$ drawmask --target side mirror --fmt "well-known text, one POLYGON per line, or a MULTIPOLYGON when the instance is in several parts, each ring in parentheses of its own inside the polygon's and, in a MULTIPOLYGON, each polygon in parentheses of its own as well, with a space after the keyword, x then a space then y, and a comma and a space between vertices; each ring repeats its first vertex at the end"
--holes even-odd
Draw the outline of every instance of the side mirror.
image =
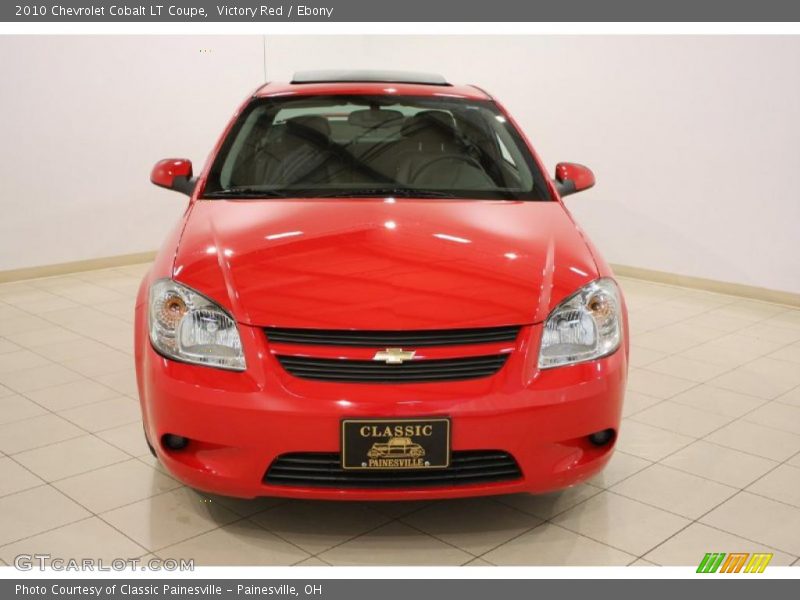
POLYGON ((156 163, 151 172, 150 179, 153 184, 162 187, 183 193, 190 196, 194 189, 196 181, 193 177, 193 172, 191 160, 186 159, 164 159, 156 163))
POLYGON ((575 163, 557 163, 555 171, 555 185, 561 197, 579 192, 593 187, 595 183, 595 178, 593 173, 588 167, 575 163))

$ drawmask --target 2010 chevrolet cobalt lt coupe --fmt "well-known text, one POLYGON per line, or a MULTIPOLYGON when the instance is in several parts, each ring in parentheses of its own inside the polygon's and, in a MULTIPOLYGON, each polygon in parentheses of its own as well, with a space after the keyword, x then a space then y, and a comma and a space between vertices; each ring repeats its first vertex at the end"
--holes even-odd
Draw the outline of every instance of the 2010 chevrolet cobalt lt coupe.
POLYGON ((290 84, 265 84, 242 103, 198 178, 185 158, 159 161, 150 176, 154 184, 189 194, 189 205, 141 284, 136 307, 136 366, 146 438, 165 468, 186 484, 202 490, 239 497, 274 496, 338 499, 418 499, 557 490, 591 477, 607 463, 616 440, 627 373, 628 344, 625 302, 611 271, 562 204, 561 196, 593 186, 592 172, 577 164, 559 163, 552 181, 519 127, 499 103, 478 87, 451 85, 438 76, 366 72, 298 74, 290 84))

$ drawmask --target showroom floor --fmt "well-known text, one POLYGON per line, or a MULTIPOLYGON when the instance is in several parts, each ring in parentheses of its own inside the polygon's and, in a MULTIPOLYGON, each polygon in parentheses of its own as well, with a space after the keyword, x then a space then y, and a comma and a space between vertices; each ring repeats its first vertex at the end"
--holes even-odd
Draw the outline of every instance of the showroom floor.
POLYGON ((567 565, 696 565, 706 552, 774 552, 773 566, 800 563, 800 310, 720 295, 626 279, 621 281, 631 310, 632 366, 619 448, 604 474, 562 494, 423 503, 338 503, 272 500, 242 501, 199 495, 167 476, 149 454, 142 437, 131 355, 132 300, 146 264, 0 285, 0 560, 9 565, 17 554, 46 553, 60 557, 122 558, 155 555, 164 558, 195 558, 196 564, 567 565))

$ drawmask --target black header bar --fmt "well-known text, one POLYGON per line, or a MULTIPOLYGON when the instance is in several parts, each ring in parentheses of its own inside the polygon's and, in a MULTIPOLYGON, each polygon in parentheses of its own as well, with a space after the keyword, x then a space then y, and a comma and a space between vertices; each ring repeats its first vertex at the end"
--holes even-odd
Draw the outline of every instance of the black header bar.
POLYGON ((800 2, 789 0, 762 0, 758 2, 739 0, 403 0, 305 0, 298 2, 251 0, 233 0, 227 3, 210 0, 147 0, 131 1, 109 0, 12 0, 0 2, 0 22, 310 22, 685 22, 773 22, 800 21, 800 2))

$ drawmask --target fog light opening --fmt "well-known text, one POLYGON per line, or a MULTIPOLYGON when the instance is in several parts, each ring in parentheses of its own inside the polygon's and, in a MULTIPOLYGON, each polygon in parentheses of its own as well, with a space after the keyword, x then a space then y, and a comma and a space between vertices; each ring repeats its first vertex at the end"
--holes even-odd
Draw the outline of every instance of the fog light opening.
POLYGON ((604 446, 610 443, 614 440, 615 436, 615 429, 606 429, 601 431, 596 432, 588 436, 589 441, 596 446, 604 446))
POLYGON ((162 443, 167 449, 175 451, 182 450, 186 448, 189 443, 189 439, 185 437, 173 434, 165 434, 162 438, 162 443))

